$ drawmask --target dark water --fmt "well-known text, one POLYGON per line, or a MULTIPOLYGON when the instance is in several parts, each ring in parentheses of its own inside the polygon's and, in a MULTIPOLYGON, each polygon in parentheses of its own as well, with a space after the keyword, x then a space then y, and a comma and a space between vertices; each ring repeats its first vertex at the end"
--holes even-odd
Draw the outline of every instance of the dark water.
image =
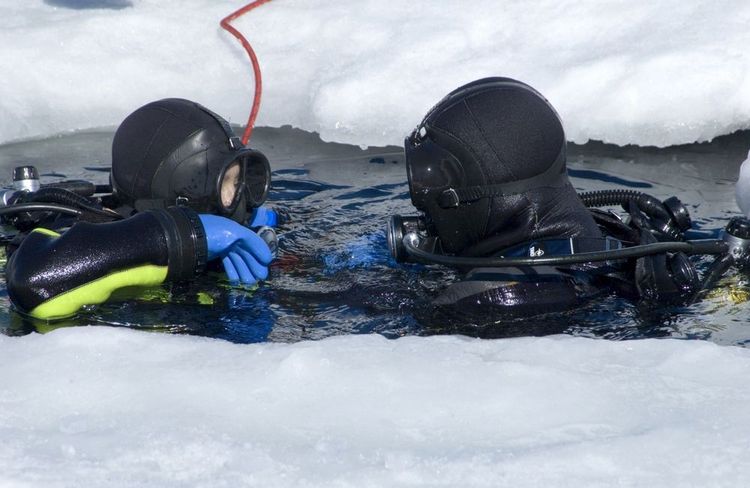
MULTIPOLYGON (((718 343, 743 345, 750 342, 748 319, 750 288, 747 277, 735 271, 728 274, 704 300, 690 306, 657 308, 604 293, 574 311, 513 319, 485 311, 450 316, 431 310, 430 301, 443 287, 458 277, 453 271, 435 266, 398 265, 389 258, 384 230, 389 215, 411 213, 402 154, 399 147, 368 148, 321 142, 316 135, 289 128, 276 129, 258 128, 252 144, 270 157, 275 173, 270 205, 286 217, 280 228, 280 257, 271 270, 270 280, 257 289, 230 288, 218 273, 203 277, 188 285, 150 289, 146 292, 124 291, 108 303, 85 311, 65 322, 49 324, 29 322, 10 309, 4 282, 0 277, 0 332, 18 334, 64 326, 99 324, 218 337, 237 342, 294 341, 355 333, 378 333, 389 336, 460 333, 481 338, 561 333, 617 339, 652 337, 704 338, 718 343)), ((688 207, 699 230, 721 229, 728 218, 738 213, 733 197, 735 175, 750 146, 750 132, 719 138, 712 143, 665 148, 614 147, 598 143, 569 147, 571 180, 579 191, 613 188, 636 188, 661 198, 677 195, 688 207)), ((108 165, 112 131, 99 131, 0 146, 0 184, 8 183, 13 165, 34 163, 48 181, 63 178, 82 178, 105 184, 108 175, 98 169, 108 165)))

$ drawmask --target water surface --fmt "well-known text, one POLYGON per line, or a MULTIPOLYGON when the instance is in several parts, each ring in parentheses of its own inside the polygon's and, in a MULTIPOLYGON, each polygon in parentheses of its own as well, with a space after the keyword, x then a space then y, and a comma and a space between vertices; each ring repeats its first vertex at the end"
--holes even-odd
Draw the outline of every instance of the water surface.
MULTIPOLYGON (((748 320, 750 287, 746 275, 735 271, 728 274, 704 300, 689 306, 659 308, 604 293, 574 311, 510 319, 495 311, 452 315, 433 310, 429 304, 441 289, 458 277, 454 271, 436 266, 398 265, 388 255, 384 231, 389 215, 414 213, 409 200, 401 147, 360 148, 356 146, 323 142, 314 134, 287 127, 279 129, 257 128, 252 144, 268 155, 275 173, 269 204, 285 217, 280 227, 280 255, 267 282, 255 290, 228 286, 219 273, 203 276, 191 284, 150 289, 144 293, 126 289, 108 303, 82 312, 73 318, 54 324, 31 322, 11 310, 3 281, 0 277, 0 331, 13 335, 62 326, 109 325, 217 337, 236 342, 280 341, 287 342, 354 333, 377 333, 390 336, 458 333, 480 337, 499 337, 561 333, 617 339, 652 337, 704 338, 718 343, 743 345, 750 341, 748 320)), ((664 199, 675 194, 689 207, 696 229, 709 232, 723 227, 729 217, 738 214, 733 195, 735 177, 750 145, 750 133, 744 132, 716 139, 713 143, 677 146, 664 149, 611 146, 599 143, 569 146, 569 168, 574 186, 580 191, 610 188, 635 188, 664 199)), ((11 167, 20 164, 35 164, 46 181, 78 177, 106 184, 113 130, 83 132, 0 146, 0 185, 9 183, 11 167)))

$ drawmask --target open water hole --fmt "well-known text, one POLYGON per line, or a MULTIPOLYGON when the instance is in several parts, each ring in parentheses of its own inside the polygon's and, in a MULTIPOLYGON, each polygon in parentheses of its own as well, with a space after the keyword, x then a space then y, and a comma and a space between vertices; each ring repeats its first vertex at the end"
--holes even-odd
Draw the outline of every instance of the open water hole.
MULTIPOLYGON (((345 334, 378 333, 390 338, 406 335, 457 334, 488 338, 560 333, 614 339, 665 337, 705 339, 724 344, 744 345, 750 342, 750 285, 746 273, 732 269, 703 300, 688 306, 651 306, 604 292, 573 311, 508 319, 501 311, 468 310, 448 315, 429 306, 438 291, 459 277, 454 271, 437 266, 399 265, 390 258, 385 239, 387 219, 394 214, 412 214, 401 147, 361 147, 320 141, 318 135, 292 128, 256 128, 251 145, 268 155, 274 173, 269 205, 282 214, 284 222, 279 226, 280 255, 271 269, 269 280, 257 288, 231 287, 218 273, 205 275, 188 284, 119 292, 111 301, 59 322, 46 323, 31 321, 12 310, 5 290, 4 273, 0 275, 0 333, 16 335, 68 326, 107 325, 215 337, 241 343, 269 341, 290 342, 345 334)), ((750 143, 750 132, 744 131, 706 143, 663 148, 619 147, 594 142, 583 145, 569 145, 569 169, 573 184, 580 191, 614 188, 635 188, 663 199, 676 194, 688 207, 696 229, 703 231, 722 229, 730 217, 739 213, 734 200, 734 183, 750 143)), ((0 185, 8 185, 14 165, 35 164, 46 181, 72 178, 107 183, 112 128, 61 135, 45 139, 0 145, 0 185)))

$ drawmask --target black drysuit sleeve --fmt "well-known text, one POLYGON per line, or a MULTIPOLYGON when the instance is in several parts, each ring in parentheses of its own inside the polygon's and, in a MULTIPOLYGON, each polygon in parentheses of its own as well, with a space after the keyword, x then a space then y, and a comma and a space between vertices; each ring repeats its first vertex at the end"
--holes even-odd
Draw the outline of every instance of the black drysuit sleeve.
POLYGON ((42 228, 33 230, 10 257, 6 267, 6 281, 10 300, 19 311, 40 319, 52 319, 73 315, 84 305, 101 303, 107 300, 113 291, 126 286, 152 286, 168 280, 177 281, 189 279, 204 269, 207 255, 205 232, 198 216, 193 210, 181 207, 173 207, 165 210, 151 210, 117 222, 96 224, 79 222, 62 234, 42 228))

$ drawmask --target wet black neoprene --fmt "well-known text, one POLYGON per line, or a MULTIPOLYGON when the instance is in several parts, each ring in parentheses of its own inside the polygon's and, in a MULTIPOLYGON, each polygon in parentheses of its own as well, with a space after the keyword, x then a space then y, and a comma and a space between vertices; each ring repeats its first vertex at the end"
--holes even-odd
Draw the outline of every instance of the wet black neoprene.
POLYGON ((41 228, 34 229, 10 257, 6 267, 6 278, 9 297, 17 309, 36 318, 49 319, 68 316, 77 312, 83 305, 102 303, 117 289, 128 286, 151 286, 167 281, 182 281, 192 278, 205 267, 207 251, 204 230, 196 212, 182 207, 172 207, 165 210, 154 210, 140 213, 127 219, 111 223, 93 224, 79 221, 63 234, 41 228))
POLYGON ((601 234, 596 224, 569 181, 566 169, 566 139, 560 118, 548 101, 529 85, 507 78, 488 78, 472 82, 453 91, 431 109, 417 128, 405 141, 405 152, 412 203, 425 213, 445 252, 465 256, 487 256, 514 245, 535 239, 576 237, 599 238, 601 234))
MULTIPOLYGON (((561 120, 549 101, 531 87, 514 79, 496 77, 477 80, 454 90, 435 105, 405 142, 405 154, 410 193, 413 205, 425 214, 425 226, 430 237, 438 237, 441 252, 454 256, 472 257, 501 255, 515 246, 524 246, 526 256, 554 255, 552 248, 544 249, 549 240, 570 240, 570 249, 585 241, 605 242, 598 226, 570 183, 566 168, 566 140, 561 120)), ((564 269, 526 267, 497 270, 478 268, 468 273, 463 280, 448 287, 435 301, 436 305, 453 305, 462 308, 484 304, 497 305, 508 311, 515 310, 522 315, 566 308, 575 304, 580 296, 596 291, 593 281, 594 268, 579 272, 583 265, 564 269)))

